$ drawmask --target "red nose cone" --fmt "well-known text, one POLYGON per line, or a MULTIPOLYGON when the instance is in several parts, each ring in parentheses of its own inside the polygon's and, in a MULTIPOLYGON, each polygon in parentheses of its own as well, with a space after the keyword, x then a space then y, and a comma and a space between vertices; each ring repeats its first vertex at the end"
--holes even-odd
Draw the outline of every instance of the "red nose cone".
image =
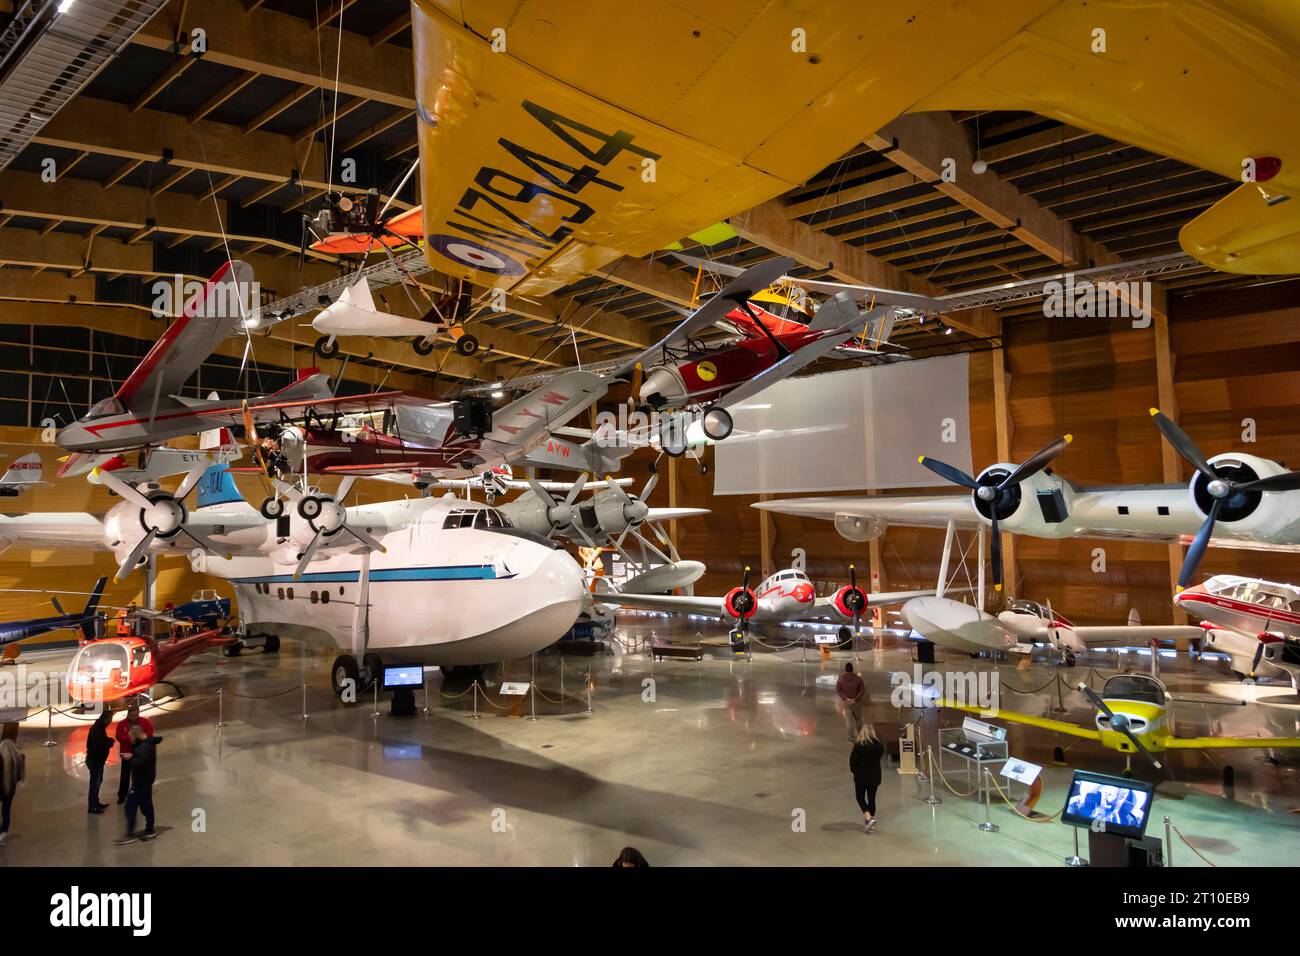
POLYGON ((792 595, 799 603, 812 603, 815 597, 814 590, 811 584, 807 583, 799 583, 793 588, 792 595))

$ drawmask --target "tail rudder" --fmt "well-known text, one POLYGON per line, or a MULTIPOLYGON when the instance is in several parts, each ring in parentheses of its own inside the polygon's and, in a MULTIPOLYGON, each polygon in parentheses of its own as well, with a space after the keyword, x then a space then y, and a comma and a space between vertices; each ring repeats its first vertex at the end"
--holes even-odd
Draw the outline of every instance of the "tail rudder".
POLYGON ((96 610, 102 597, 107 580, 107 576, 101 576, 97 581, 89 597, 85 607, 84 613, 89 615, 96 610))
POLYGON ((0 486, 16 486, 21 487, 31 484, 37 484, 42 482, 42 462, 39 453, 30 453, 15 460, 0 478, 0 486))
POLYGON ((227 464, 221 462, 209 466, 201 478, 197 487, 197 509, 201 509, 235 503, 247 503, 237 487, 227 464))

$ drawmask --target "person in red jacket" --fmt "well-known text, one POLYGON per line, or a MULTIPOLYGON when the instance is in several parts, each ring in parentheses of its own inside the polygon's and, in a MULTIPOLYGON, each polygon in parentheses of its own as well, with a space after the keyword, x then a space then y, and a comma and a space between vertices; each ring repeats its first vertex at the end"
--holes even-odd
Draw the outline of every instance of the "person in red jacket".
POLYGON ((133 702, 129 705, 126 717, 114 726, 114 736, 118 744, 121 767, 117 801, 119 805, 124 804, 130 791, 132 766, 131 759, 133 748, 131 730, 133 726, 140 726, 148 737, 152 737, 154 732, 153 724, 146 718, 141 717, 138 704, 133 702))

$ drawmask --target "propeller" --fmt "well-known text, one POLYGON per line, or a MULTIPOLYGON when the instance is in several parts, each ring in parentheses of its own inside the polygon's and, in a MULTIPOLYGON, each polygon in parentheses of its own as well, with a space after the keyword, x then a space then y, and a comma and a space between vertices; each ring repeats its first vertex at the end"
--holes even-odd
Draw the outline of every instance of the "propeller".
POLYGON ((756 608, 756 598, 749 585, 751 574, 751 566, 745 565, 741 586, 728 594, 724 602, 724 607, 733 617, 736 621, 736 628, 743 637, 747 630, 746 623, 756 608))
POLYGON ((574 522, 574 504, 586 482, 588 476, 584 472, 573 485, 562 501, 558 501, 534 478, 529 478, 528 483, 534 494, 546 507, 545 517, 551 526, 547 532, 548 537, 561 527, 572 526, 591 544, 584 531, 574 522))
POLYGON ((621 487, 610 479, 610 486, 623 503, 622 516, 627 525, 614 543, 615 549, 621 552, 624 538, 645 521, 649 513, 649 506, 645 503, 658 482, 658 472, 652 474, 638 496, 629 496, 621 487))
POLYGON ((1002 552, 999 519, 1012 514, 1019 502, 1017 486, 1023 481, 1047 467, 1073 440, 1069 434, 1055 440, 1035 453, 998 481, 996 474, 984 481, 980 481, 961 470, 936 459, 920 456, 918 460, 923 466, 950 482, 972 490, 979 506, 982 502, 981 512, 991 519, 991 557, 994 591, 1002 591, 1003 575, 1002 552))
POLYGON ((296 502, 299 515, 305 520, 315 533, 302 554, 294 573, 295 580, 300 579, 323 540, 341 532, 347 532, 369 551, 386 552, 386 548, 367 533, 351 527, 348 522, 346 508, 343 504, 355 484, 356 476, 346 476, 340 483, 337 493, 334 497, 318 493, 305 493, 295 485, 276 482, 282 494, 296 502))
POLYGON ((859 634, 861 616, 866 607, 867 601, 863 592, 857 587, 856 578, 856 569, 854 564, 849 564, 850 588, 843 596, 844 605, 852 612, 853 628, 853 633, 855 640, 859 634))
POLYGON ((119 582, 125 579, 138 565, 156 539, 169 540, 182 534, 204 550, 225 557, 225 553, 207 537, 186 527, 187 513, 183 501, 199 483, 208 466, 201 463, 186 473, 175 493, 158 490, 147 495, 109 471, 101 472, 102 482, 123 499, 139 508, 139 520, 146 533, 120 565, 114 579, 119 582))
POLYGON ((1275 492, 1300 490, 1300 472, 1287 472, 1277 475, 1240 482, 1224 474, 1222 466, 1218 469, 1210 464, 1193 440, 1172 419, 1153 407, 1150 412, 1156 426, 1169 444, 1207 480, 1204 489, 1212 500, 1208 513, 1187 551, 1178 579, 1178 591, 1188 586, 1204 555, 1223 506, 1231 503, 1235 495, 1253 492, 1275 492))
POLYGON ((1156 769, 1160 769, 1162 765, 1152 752, 1148 750, 1131 730, 1129 719, 1126 715, 1113 713, 1103 698, 1098 694, 1085 682, 1080 682, 1078 688, 1104 716, 1112 729, 1128 738, 1135 748, 1149 759, 1156 769))

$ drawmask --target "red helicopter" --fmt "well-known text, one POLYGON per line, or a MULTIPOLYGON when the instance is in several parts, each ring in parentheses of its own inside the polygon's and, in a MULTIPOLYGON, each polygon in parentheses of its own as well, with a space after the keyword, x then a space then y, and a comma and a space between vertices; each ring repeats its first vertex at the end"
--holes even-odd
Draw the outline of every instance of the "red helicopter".
POLYGON ((106 704, 144 694, 191 657, 212 647, 233 642, 235 638, 220 627, 200 631, 190 622, 137 608, 121 611, 116 623, 116 634, 84 642, 70 664, 67 675, 67 690, 72 699, 85 706, 106 704), (172 629, 166 638, 154 636, 154 622, 159 619, 169 621, 172 629))
MULTIPOLYGON (((875 343, 886 342, 893 323, 893 306, 912 307, 914 296, 881 292, 874 307, 860 312, 852 295, 844 291, 824 303, 806 322, 777 316, 754 302, 782 301, 794 306, 796 314, 804 314, 796 301, 767 290, 796 263, 790 258, 775 258, 740 272, 724 289, 689 316, 660 341, 621 367, 615 376, 632 380, 634 403, 649 412, 698 411, 705 438, 718 442, 732 432, 733 421, 728 409, 837 349, 843 349, 860 333, 875 343), (717 325, 733 333, 734 337, 722 343, 707 345, 699 337, 706 328, 717 325)), ((676 457, 686 451, 684 416, 673 414, 662 417, 657 436, 664 451, 676 457)), ((871 354, 872 349, 853 349, 860 354, 871 354)))

